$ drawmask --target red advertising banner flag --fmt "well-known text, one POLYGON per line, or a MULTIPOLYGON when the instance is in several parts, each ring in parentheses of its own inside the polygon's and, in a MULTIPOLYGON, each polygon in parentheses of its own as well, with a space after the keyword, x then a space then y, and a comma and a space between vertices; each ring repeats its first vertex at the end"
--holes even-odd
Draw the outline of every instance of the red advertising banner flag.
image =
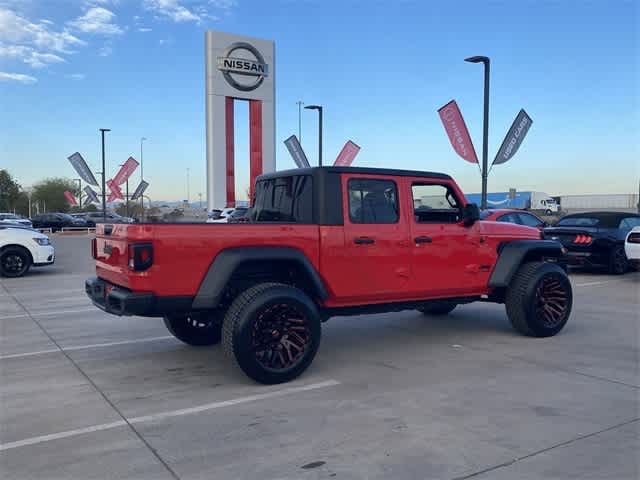
POLYGON ((350 140, 345 143, 345 144, 341 151, 337 157, 333 165, 336 166, 350 166, 353 161, 360 150, 360 146, 359 146, 350 140))
POLYGON ((77 202, 73 194, 69 191, 65 191, 64 194, 64 195, 68 202, 72 205, 77 205, 77 202))
POLYGON ((124 197, 121 190, 112 178, 111 180, 106 181, 106 183, 109 188, 111 192, 107 200, 108 202, 112 202, 116 200, 122 200, 125 198, 124 197))
POLYGON ((457 104, 454 99, 438 110, 438 112, 447 134, 454 149, 463 159, 471 163, 478 163, 478 159, 467 128, 457 104))
POLYGON ((127 180, 136 169, 139 164, 133 157, 129 157, 125 163, 123 164, 121 168, 113 179, 113 182, 117 185, 121 185, 127 181, 127 180))

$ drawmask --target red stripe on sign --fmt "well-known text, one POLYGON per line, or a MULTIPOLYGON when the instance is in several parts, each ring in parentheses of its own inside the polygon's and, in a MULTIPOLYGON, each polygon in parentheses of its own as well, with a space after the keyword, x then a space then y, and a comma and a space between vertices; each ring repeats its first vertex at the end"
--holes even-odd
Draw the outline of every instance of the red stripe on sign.
POLYGON ((253 204, 255 181, 256 178, 263 173, 263 142, 262 119, 262 101, 258 100, 250 100, 249 118, 250 126, 250 199, 249 197, 250 204, 253 204))
POLYGON ((117 173, 113 180, 116 185, 120 185, 124 184, 134 171, 135 171, 139 164, 133 157, 129 157, 125 163, 123 164, 121 168, 117 173))
POLYGON ((235 207, 235 174, 234 170, 235 158, 234 131, 234 99, 231 97, 225 97, 225 130, 226 152, 226 207, 235 207))
POLYGON ((345 143, 343 148, 334 162, 334 166, 350 166, 353 161, 360 150, 359 146, 350 140, 345 143))

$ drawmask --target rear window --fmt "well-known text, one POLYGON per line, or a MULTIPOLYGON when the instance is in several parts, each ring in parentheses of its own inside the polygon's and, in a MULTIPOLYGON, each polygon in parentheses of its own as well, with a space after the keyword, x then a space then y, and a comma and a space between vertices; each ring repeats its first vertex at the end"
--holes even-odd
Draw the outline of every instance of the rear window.
POLYGON ((555 226, 582 226, 584 227, 595 226, 599 223, 599 219, 594 217, 565 217, 557 222, 555 226))
POLYGON ((308 224, 313 223, 312 177, 307 175, 299 175, 262 180, 256 183, 255 203, 252 211, 251 220, 255 222, 271 222, 304 223, 308 224))

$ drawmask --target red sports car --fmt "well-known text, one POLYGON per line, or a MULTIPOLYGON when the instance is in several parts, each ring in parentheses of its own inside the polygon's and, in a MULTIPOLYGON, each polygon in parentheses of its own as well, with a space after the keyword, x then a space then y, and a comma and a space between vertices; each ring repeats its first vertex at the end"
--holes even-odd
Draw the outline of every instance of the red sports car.
POLYGON ((489 209, 481 211, 480 218, 483 220, 495 221, 511 223, 537 228, 542 231, 548 224, 537 216, 529 212, 515 209, 489 209))

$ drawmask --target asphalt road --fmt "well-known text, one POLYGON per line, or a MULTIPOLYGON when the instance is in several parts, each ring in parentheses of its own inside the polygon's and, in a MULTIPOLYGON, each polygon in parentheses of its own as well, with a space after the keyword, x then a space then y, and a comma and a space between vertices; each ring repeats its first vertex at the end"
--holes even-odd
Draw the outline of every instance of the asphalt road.
POLYGON ((522 338, 511 329, 501 305, 477 304, 462 306, 444 319, 409 312, 333 319, 324 325, 322 347, 311 368, 297 381, 279 386, 259 386, 230 368, 219 347, 197 348, 186 346, 169 336, 160 319, 109 316, 94 308, 83 294, 83 281, 92 271, 87 237, 56 237, 57 261, 53 267, 37 269, 22 279, 0 279, 0 478, 5 479, 421 479, 637 479, 639 474, 640 426, 639 327, 640 273, 616 277, 593 273, 573 274, 574 310, 566 329, 553 339, 522 338))

